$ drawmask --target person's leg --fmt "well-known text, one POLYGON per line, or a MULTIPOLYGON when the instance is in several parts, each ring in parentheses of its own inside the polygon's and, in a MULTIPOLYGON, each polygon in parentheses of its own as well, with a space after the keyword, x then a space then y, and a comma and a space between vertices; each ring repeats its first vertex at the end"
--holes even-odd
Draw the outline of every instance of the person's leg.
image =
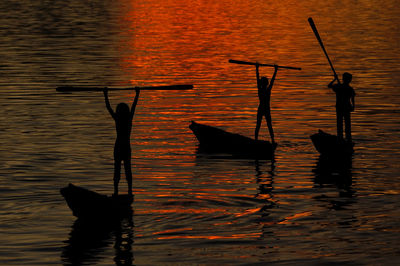
POLYGON ((131 164, 131 160, 130 155, 128 159, 127 157, 124 161, 125 175, 127 181, 128 187, 128 194, 131 195, 132 195, 132 175, 131 164))
POLYGON ((261 126, 262 118, 262 114, 259 106, 257 113, 257 121, 255 131, 255 140, 258 140, 259 131, 261 126))
POLYGON ((114 160, 114 180, 113 178, 114 184, 114 195, 118 195, 118 187, 120 179, 120 178, 121 160, 119 158, 115 157, 114 160))
POLYGON ((343 140, 343 116, 342 112, 341 112, 337 110, 336 114, 337 120, 337 136, 339 140, 343 140))
POLYGON ((345 125, 345 132, 346 140, 351 142, 352 141, 351 126, 351 114, 352 113, 348 112, 344 115, 345 125))
POLYGON ((270 112, 266 112, 265 116, 269 131, 271 139, 272 144, 275 144, 274 135, 272 124, 272 121, 270 112))

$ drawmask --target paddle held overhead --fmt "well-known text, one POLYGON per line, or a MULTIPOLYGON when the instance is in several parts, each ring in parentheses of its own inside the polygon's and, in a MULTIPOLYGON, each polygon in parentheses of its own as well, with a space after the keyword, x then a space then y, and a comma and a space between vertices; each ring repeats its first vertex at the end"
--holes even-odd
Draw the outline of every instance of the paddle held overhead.
POLYGON ((91 91, 100 91, 109 90, 107 91, 116 90, 137 90, 135 89, 144 90, 188 90, 193 89, 193 85, 171 85, 167 86, 159 86, 137 87, 115 88, 101 87, 97 87, 75 86, 60 86, 55 89, 59 92, 72 92, 91 91))
MULTIPOLYGON (((270 64, 263 64, 255 62, 251 62, 236 60, 231 59, 230 58, 229 63, 241 64, 246 65, 255 65, 264 66, 273 67, 276 65, 270 64)), ((279 66, 278 64, 278 68, 291 69, 296 70, 300 70, 302 69, 297 67, 283 66, 279 66)))

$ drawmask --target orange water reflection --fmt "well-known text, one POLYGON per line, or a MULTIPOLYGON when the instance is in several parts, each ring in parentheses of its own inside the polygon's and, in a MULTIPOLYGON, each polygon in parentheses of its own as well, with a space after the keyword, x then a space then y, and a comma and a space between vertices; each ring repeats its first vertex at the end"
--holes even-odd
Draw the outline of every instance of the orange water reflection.
MULTIPOLYGON (((194 1, 169 1, 161 3, 153 0, 126 2, 124 17, 120 19, 121 27, 129 27, 133 29, 132 33, 121 37, 119 50, 121 51, 120 65, 132 85, 152 85, 184 83, 195 84, 195 91, 175 92, 143 92, 143 102, 146 115, 156 115, 160 121, 173 119, 177 117, 186 117, 188 121, 192 120, 209 121, 208 116, 220 117, 214 124, 236 127, 245 125, 249 127, 253 124, 249 117, 253 116, 257 106, 255 75, 253 67, 240 66, 227 63, 229 58, 234 58, 289 65, 301 66, 307 55, 310 42, 298 41, 304 40, 306 24, 298 23, 300 13, 282 6, 271 12, 265 12, 265 6, 257 2, 250 4, 246 1, 219 1, 213 4, 194 1), (265 39, 259 37, 259 32, 267 29, 268 33, 265 39), (285 24, 275 23, 277 16, 284 18, 285 24), (157 107, 161 102, 163 106, 161 110, 157 107), (254 25, 249 32, 248 24, 254 25)), ((291 109, 295 111, 304 110, 304 103, 296 98, 305 93, 303 74, 291 71, 280 71, 274 91, 273 111, 291 109), (293 96, 280 98, 281 93, 293 96)), ((272 69, 262 69, 263 74, 271 75, 272 69)), ((279 119, 275 119, 278 127, 279 119)), ((294 126, 287 123, 287 127, 294 126)), ((244 133, 250 133, 247 129, 244 133)))
POLYGON ((161 209, 154 210, 142 210, 134 211, 138 214, 172 214, 170 213, 179 214, 204 214, 223 213, 227 213, 226 209, 208 209, 210 208, 202 209, 198 209, 180 208, 176 208, 172 209, 168 209, 160 210, 161 209))
MULTIPOLYGON (((379 116, 385 108, 396 109, 396 103, 383 103, 364 89, 369 85, 363 78, 371 78, 368 65, 379 57, 376 48, 362 46, 363 38, 374 41, 362 33, 371 30, 357 20, 357 14, 338 23, 345 28, 339 32, 332 20, 337 18, 322 8, 316 12, 300 3, 269 3, 257 1, 218 1, 213 3, 201 1, 128 1, 120 27, 128 27, 132 30, 118 39, 118 49, 122 52, 118 63, 128 85, 140 85, 194 84, 195 88, 190 91, 143 91, 138 106, 132 143, 134 151, 133 160, 136 168, 135 213, 138 217, 157 221, 155 230, 137 226, 145 232, 137 235, 144 238, 149 235, 159 240, 196 239, 212 240, 221 239, 271 239, 271 235, 291 239, 297 237, 301 242, 316 236, 304 236, 303 231, 289 228, 306 225, 309 234, 341 223, 325 219, 329 207, 321 208, 318 198, 322 195, 330 207, 330 197, 335 198, 339 192, 335 186, 322 187, 323 192, 316 191, 311 169, 315 166, 317 156, 308 137, 319 128, 335 132, 335 96, 325 86, 331 79, 332 73, 306 21, 308 16, 314 15, 338 72, 348 71, 356 73, 355 83, 359 90, 360 108, 354 119, 354 134, 365 134, 365 124, 369 126, 372 121, 360 119, 363 113, 369 115, 369 105, 373 104, 377 111, 374 115, 379 116), (231 162, 227 160, 197 159, 196 154, 197 141, 187 127, 191 120, 222 127, 230 131, 253 137, 256 111, 258 104, 254 68, 229 64, 230 58, 302 67, 302 71, 280 70, 272 92, 271 104, 273 124, 278 144, 275 167, 262 161, 260 174, 253 162, 231 162), (214 234, 196 226, 198 222, 202 227, 218 229, 214 234), (356 32, 349 21, 364 29, 356 32), (331 17, 324 21, 324 16, 331 17)), ((297 250, 290 253, 314 257, 333 256, 331 252, 316 255, 311 251, 297 250)), ((367 194, 376 197, 397 193, 386 190, 367 194)), ((349 195, 349 199, 340 199, 347 208, 354 202, 349 195)), ((262 75, 270 76, 273 69, 261 68, 262 75)), ((359 226, 358 230, 373 230, 376 225, 359 226)), ((261 138, 268 138, 267 130, 263 124, 261 138)), ((351 216, 348 227, 357 224, 351 216)), ((133 95, 128 93, 120 97, 131 99, 133 95)), ((374 215, 375 220, 383 218, 374 215)), ((322 236, 321 243, 327 240, 322 236)), ((379 73, 377 79, 383 80, 379 73)))
POLYGON ((288 217, 287 217, 282 221, 278 223, 281 224, 289 224, 293 223, 293 219, 294 220, 301 218, 307 217, 312 215, 312 212, 310 211, 305 212, 297 213, 288 217))
POLYGON ((206 239, 210 240, 225 239, 240 239, 259 238, 261 234, 262 233, 251 233, 247 234, 243 234, 223 235, 183 235, 165 236, 157 237, 157 239, 206 239))

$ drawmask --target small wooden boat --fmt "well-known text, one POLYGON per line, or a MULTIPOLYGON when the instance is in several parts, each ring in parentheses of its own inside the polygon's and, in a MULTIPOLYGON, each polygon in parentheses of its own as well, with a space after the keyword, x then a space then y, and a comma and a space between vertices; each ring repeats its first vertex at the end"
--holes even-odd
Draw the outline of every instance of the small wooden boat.
POLYGON ((227 153, 236 157, 253 158, 273 158, 275 147, 269 141, 255 140, 241 135, 228 132, 218 128, 198 123, 193 121, 189 127, 192 130, 199 142, 199 151, 210 153, 227 153))
POLYGON ((336 135, 329 134, 319 129, 319 132, 310 136, 311 139, 316 149, 321 155, 334 156, 347 156, 352 155, 354 151, 353 147, 355 143, 342 140, 341 142, 336 135))
POLYGON ((72 211, 73 215, 81 219, 95 219, 100 221, 121 219, 129 215, 132 211, 131 205, 133 201, 133 197, 128 195, 121 195, 109 197, 87 189, 70 184, 66 187, 60 189, 60 192, 65 199, 68 205, 72 211))

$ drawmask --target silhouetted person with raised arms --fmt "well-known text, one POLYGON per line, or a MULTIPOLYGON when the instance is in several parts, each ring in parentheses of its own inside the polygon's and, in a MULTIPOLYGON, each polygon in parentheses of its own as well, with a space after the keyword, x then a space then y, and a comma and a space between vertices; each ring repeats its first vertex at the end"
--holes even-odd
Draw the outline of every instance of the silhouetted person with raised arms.
POLYGON ((255 130, 255 140, 258 140, 259 131, 260 129, 263 116, 265 117, 269 131, 271 139, 272 144, 274 147, 277 145, 274 138, 274 134, 273 130, 271 117, 270 102, 271 92, 276 76, 278 70, 278 66, 274 65, 275 70, 270 82, 269 82, 267 77, 259 77, 259 66, 260 65, 256 64, 256 70, 257 84, 258 90, 259 104, 257 112, 257 122, 255 130))
POLYGON ((355 93, 354 89, 349 85, 352 80, 352 75, 347 72, 343 74, 342 83, 335 77, 335 79, 329 83, 328 87, 332 89, 336 94, 336 104, 337 126, 337 136, 339 140, 343 141, 343 119, 345 124, 345 132, 346 140, 350 142, 352 141, 351 130, 351 118, 350 114, 355 108, 355 93), (337 80, 337 84, 333 83, 337 80))
POLYGON ((108 97, 108 91, 104 90, 105 101, 107 109, 115 121, 116 129, 117 136, 114 148, 114 195, 117 196, 118 194, 118 186, 120 179, 121 163, 124 162, 125 174, 128 185, 128 193, 131 197, 132 193, 132 182, 131 159, 130 137, 132 126, 132 122, 134 115, 140 92, 140 90, 136 88, 136 95, 132 104, 131 110, 126 103, 120 103, 117 105, 116 112, 114 112, 110 105, 108 97))

